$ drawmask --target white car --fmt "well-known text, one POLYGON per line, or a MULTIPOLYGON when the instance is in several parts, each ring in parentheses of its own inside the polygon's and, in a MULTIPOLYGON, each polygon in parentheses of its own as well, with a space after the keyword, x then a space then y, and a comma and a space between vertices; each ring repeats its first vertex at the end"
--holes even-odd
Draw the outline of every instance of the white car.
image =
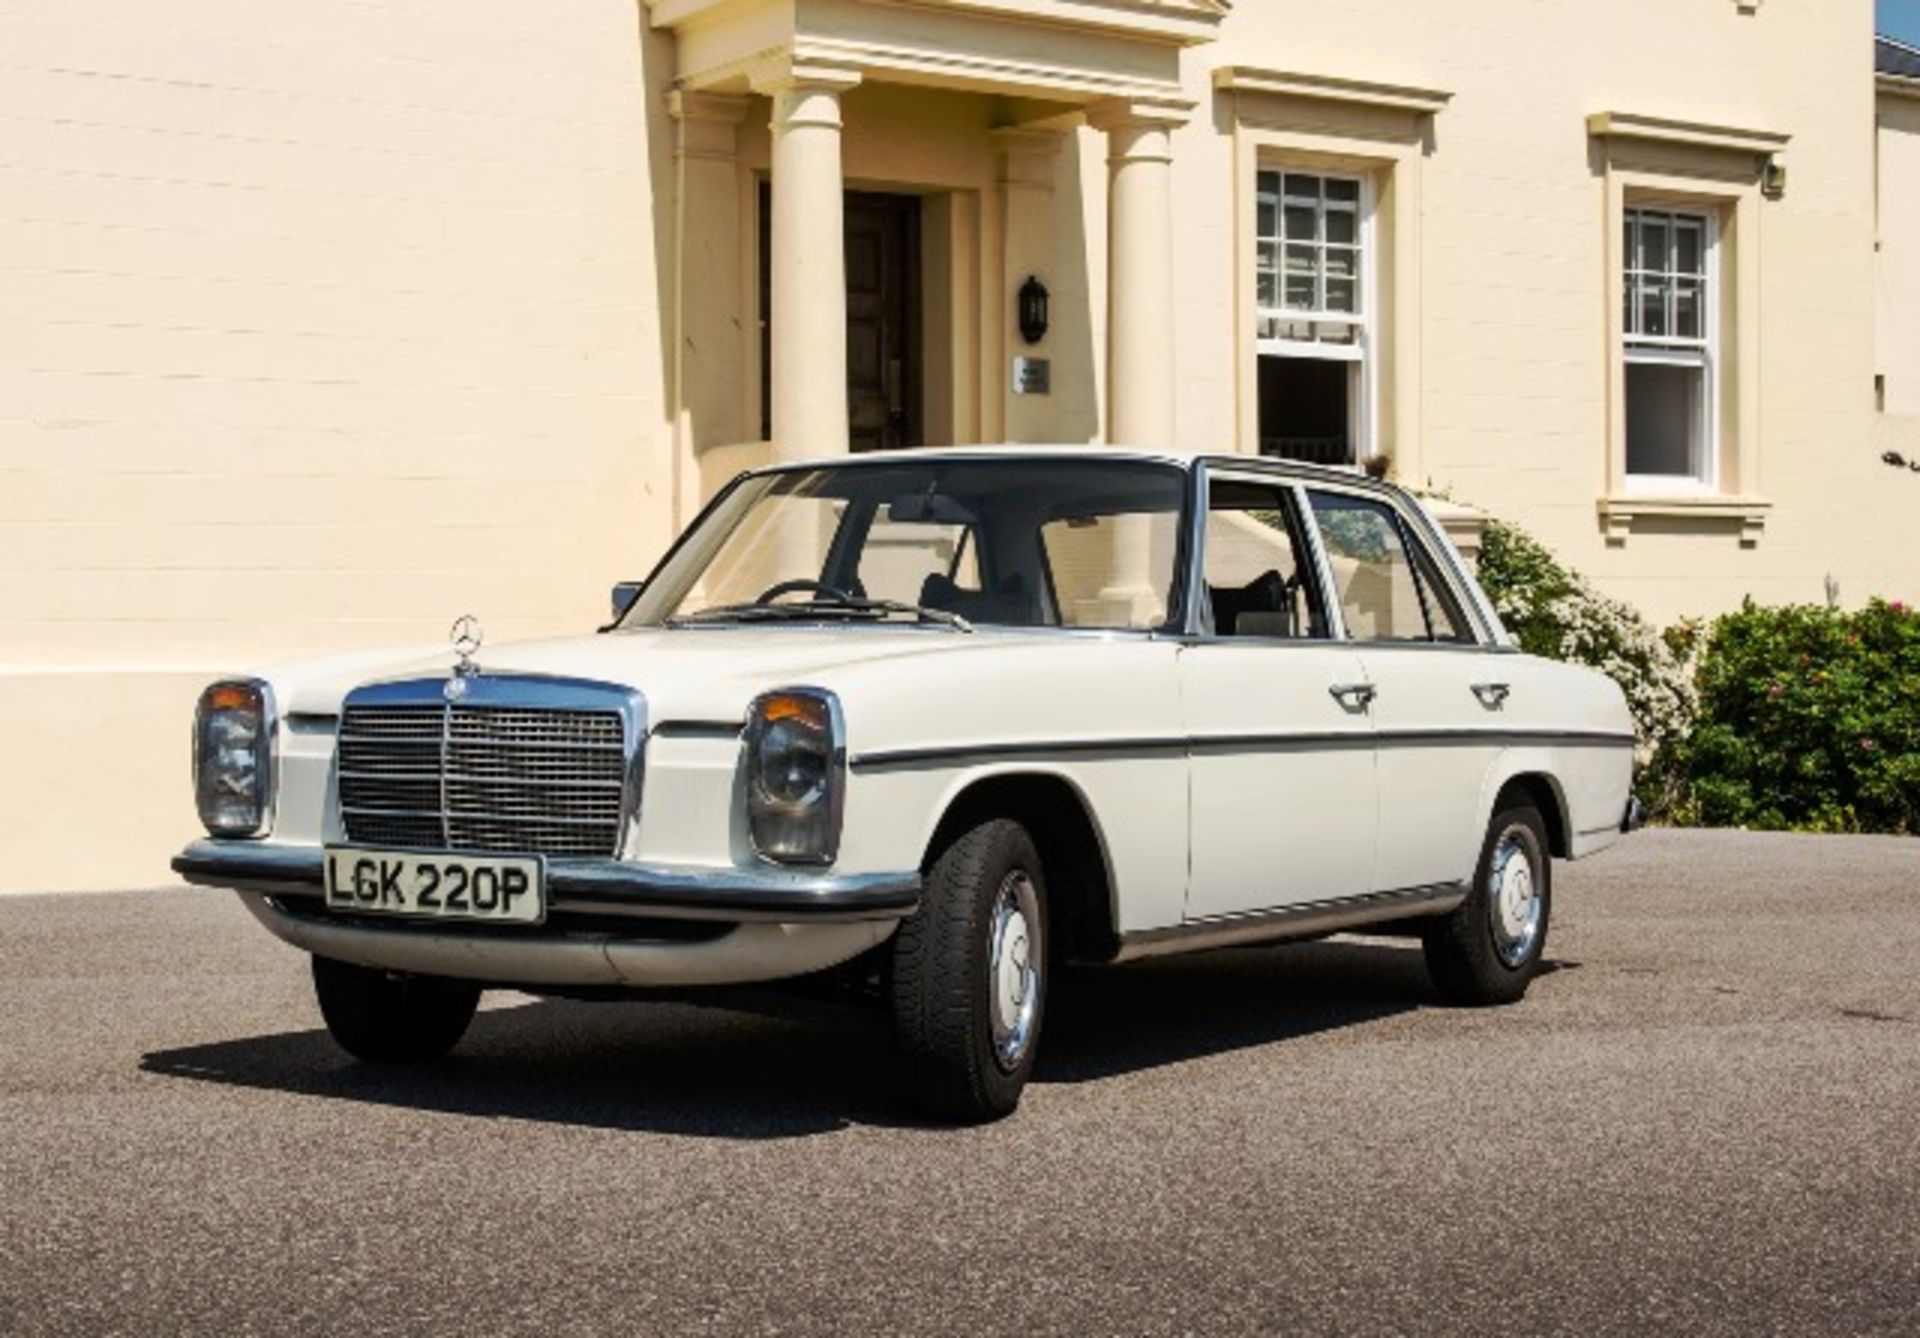
POLYGON ((232 888, 274 935, 311 954, 320 1010, 338 1043, 364 1060, 433 1059, 458 1043, 486 986, 591 997, 781 980, 838 970, 877 989, 892 1013, 907 1088, 927 1111, 963 1120, 1010 1112, 1032 1070, 1054 968, 1362 930, 1419 935, 1439 994, 1468 1005, 1518 1000, 1540 963, 1551 912, 1550 858, 1587 856, 1632 827, 1633 726, 1619 687, 1600 674, 1519 654, 1447 539, 1415 499, 1352 474, 1248 458, 1012 447, 890 453, 743 474, 707 508, 600 634, 493 647, 463 618, 451 652, 319 659, 209 686, 195 718, 197 806, 208 833, 173 862, 189 882, 232 888))

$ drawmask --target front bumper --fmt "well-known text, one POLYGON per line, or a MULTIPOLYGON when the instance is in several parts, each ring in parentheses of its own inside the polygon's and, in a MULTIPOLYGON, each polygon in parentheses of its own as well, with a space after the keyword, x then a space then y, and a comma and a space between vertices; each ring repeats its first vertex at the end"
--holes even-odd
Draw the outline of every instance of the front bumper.
MULTIPOLYGON (((548 859, 545 865, 549 914, 576 917, 676 919, 721 922, 823 923, 897 920, 913 913, 918 907, 921 884, 919 873, 848 874, 774 868, 714 870, 639 864, 612 859, 548 859)), ((316 846, 280 846, 256 842, 203 840, 190 845, 172 860, 173 870, 189 883, 264 894, 277 898, 322 900, 324 852, 316 846)))

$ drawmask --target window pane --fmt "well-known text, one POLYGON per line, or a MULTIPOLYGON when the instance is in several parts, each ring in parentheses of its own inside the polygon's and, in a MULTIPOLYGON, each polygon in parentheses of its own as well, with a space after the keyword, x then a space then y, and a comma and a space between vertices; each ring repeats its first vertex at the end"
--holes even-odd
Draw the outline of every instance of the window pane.
POLYGON ((1331 243, 1350 245, 1355 244, 1357 239, 1357 215, 1353 212, 1338 210, 1329 210, 1324 217, 1325 240, 1331 243))
POLYGON ((1350 636, 1356 640, 1428 640, 1429 634, 1418 586, 1390 506, 1370 499, 1315 491, 1309 494, 1313 511, 1332 570, 1350 636))
POLYGON ((1626 368, 1627 432, 1627 473, 1640 475, 1700 476, 1704 435, 1705 370, 1704 366, 1630 362, 1626 368))
POLYGON ((1258 249, 1256 276, 1257 280, 1257 305, 1263 308, 1272 308, 1279 303, 1279 246, 1272 243, 1260 243, 1258 249))
POLYGON ((1278 202, 1276 197, 1262 192, 1258 198, 1257 203, 1256 234, 1260 239, 1267 239, 1278 235, 1278 202))
POLYGON ((1335 278, 1330 276, 1326 283, 1325 311, 1349 313, 1357 312, 1358 288, 1356 281, 1350 278, 1335 278))
POLYGON ((1670 267, 1668 228, 1665 216, 1642 215, 1640 230, 1640 251, 1639 268, 1649 271, 1664 271, 1670 267))
POLYGON ((1314 208, 1296 204, 1289 204, 1285 210, 1285 234, 1288 241, 1309 242, 1316 240, 1317 232, 1316 220, 1317 216, 1314 208))
POLYGON ((1698 275, 1704 273, 1704 244, 1703 227, 1700 220, 1680 219, 1675 222, 1675 271, 1681 274, 1698 275))
POLYGON ((1699 279, 1677 279, 1675 283, 1675 312, 1673 333, 1676 337, 1686 339, 1704 339, 1704 318, 1703 285, 1699 279))
POLYGON ((1317 205, 1320 199, 1320 178, 1299 174, 1288 174, 1285 179, 1285 192, 1289 199, 1298 199, 1317 205))
POLYGON ((1356 180, 1331 178, 1326 181, 1326 194, 1329 201, 1357 203, 1359 196, 1359 184, 1356 180))
POLYGON ((1625 303, 1624 330, 1630 336, 1641 333, 1638 321, 1640 292, 1638 277, 1629 273, 1624 280, 1624 299, 1625 303))
POLYGON ((1641 334, 1654 338, 1664 338, 1668 333, 1666 309, 1667 291, 1665 283, 1657 279, 1643 279, 1640 285, 1640 319, 1638 329, 1641 334))
POLYGON ((1317 308, 1316 279, 1319 259, 1316 247, 1289 244, 1285 249, 1286 279, 1286 306, 1294 309, 1311 310, 1317 308))

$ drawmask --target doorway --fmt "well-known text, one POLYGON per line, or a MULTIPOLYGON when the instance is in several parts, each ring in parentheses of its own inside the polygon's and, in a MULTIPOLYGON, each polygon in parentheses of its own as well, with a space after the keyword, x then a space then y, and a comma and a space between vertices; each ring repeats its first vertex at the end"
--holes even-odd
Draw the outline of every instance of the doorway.
MULTIPOLYGON (((847 387, 851 449, 856 452, 918 446, 924 437, 921 296, 921 197, 914 195, 850 191, 844 195, 844 249, 847 295, 847 387)), ((771 440, 771 323, 770 319, 771 183, 762 182, 759 194, 759 298, 760 302, 762 439, 771 440)))

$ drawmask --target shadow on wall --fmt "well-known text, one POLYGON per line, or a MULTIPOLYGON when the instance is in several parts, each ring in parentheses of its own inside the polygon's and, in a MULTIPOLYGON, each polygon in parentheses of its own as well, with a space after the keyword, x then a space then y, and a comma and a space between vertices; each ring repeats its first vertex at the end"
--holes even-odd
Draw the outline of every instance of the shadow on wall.
MULTIPOLYGON (((729 994, 722 1009, 684 1002, 601 1004, 548 1001, 481 1012, 455 1056, 437 1065, 393 1069, 349 1060, 321 1029, 250 1037, 149 1053, 140 1066, 148 1073, 297 1095, 575 1126, 733 1139, 786 1138, 826 1133, 854 1125, 897 1126, 913 1123, 893 1083, 890 1044, 880 1011, 786 996, 729 994)), ((1036 1084, 1088 1084, 1213 1055, 1258 1048, 1377 1021, 1430 1004, 1432 995, 1419 950, 1405 945, 1334 941, 1277 948, 1240 950, 1064 975, 1052 1004, 1036 1084)))

